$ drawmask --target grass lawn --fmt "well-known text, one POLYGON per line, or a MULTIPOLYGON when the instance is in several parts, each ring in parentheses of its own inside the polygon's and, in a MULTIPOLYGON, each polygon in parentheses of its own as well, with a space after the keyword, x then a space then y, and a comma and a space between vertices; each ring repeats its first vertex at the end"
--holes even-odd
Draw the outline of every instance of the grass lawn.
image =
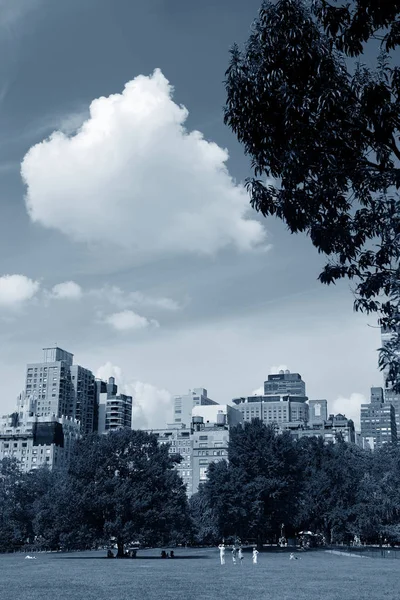
POLYGON ((288 554, 272 553, 260 553, 258 565, 253 565, 249 554, 244 555, 243 565, 233 565, 229 551, 225 567, 219 564, 219 554, 217 549, 175 549, 176 559, 160 560, 158 550, 139 551, 137 560, 106 560, 104 552, 36 554, 36 560, 26 560, 24 554, 0 555, 0 600, 187 600, 257 600, 267 598, 280 600, 400 600, 400 560, 357 558, 329 554, 322 551, 303 553, 300 560, 290 561, 288 554))

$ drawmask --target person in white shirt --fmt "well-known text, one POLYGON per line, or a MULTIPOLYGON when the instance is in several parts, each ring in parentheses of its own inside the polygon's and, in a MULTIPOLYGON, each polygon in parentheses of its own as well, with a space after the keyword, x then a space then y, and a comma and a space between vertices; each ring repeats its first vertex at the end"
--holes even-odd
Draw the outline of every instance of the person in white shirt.
POLYGON ((223 543, 218 546, 220 553, 220 561, 221 565, 224 565, 225 563, 225 547, 223 543))
POLYGON ((259 553, 255 546, 253 549, 252 556, 253 564, 257 564, 258 556, 259 553))

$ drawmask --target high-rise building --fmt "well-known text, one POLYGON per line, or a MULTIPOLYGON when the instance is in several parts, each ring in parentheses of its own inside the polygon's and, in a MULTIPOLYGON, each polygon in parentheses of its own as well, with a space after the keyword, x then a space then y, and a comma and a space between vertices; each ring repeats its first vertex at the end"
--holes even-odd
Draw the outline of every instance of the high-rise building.
POLYGON ((96 416, 97 410, 96 404, 95 381, 93 373, 87 369, 73 364, 73 354, 58 347, 43 348, 43 362, 27 364, 25 387, 25 395, 34 397, 37 416, 42 417, 53 416, 58 417, 67 416, 80 421, 82 433, 88 433, 96 429, 97 420, 96 416))
POLYGON ((188 394, 182 395, 178 395, 174 397, 173 418, 173 422, 178 428, 183 424, 190 428, 192 416, 192 410, 195 406, 216 405, 218 403, 208 398, 207 390, 203 388, 194 388, 193 390, 189 390, 188 394))
POLYGON ((110 377, 107 384, 100 381, 96 381, 96 386, 99 399, 98 416, 98 433, 106 433, 109 431, 132 427, 132 397, 124 394, 118 394, 118 388, 113 377, 110 377))
POLYGON ((74 405, 73 416, 80 422, 82 433, 87 434, 97 430, 97 418, 98 420, 96 398, 95 379, 94 374, 89 370, 77 365, 72 365, 70 368, 71 379, 74 390, 74 405))
POLYGON ((371 403, 361 405, 361 437, 367 439, 369 447, 373 448, 378 448, 385 444, 392 443, 397 443, 397 431, 395 410, 393 406, 390 402, 385 401, 383 389, 375 387, 371 389, 371 403))

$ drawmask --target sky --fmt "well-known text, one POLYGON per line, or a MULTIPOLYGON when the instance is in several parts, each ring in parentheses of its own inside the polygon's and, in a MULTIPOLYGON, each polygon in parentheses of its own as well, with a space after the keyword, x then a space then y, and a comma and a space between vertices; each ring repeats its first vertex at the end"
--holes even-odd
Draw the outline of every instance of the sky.
POLYGON ((226 0, 197 2, 185 0, 58 0, 0 0, 0 373, 2 384, 0 413, 13 410, 17 394, 23 389, 26 364, 42 360, 42 348, 56 344, 74 354, 76 363, 92 370, 98 377, 116 376, 121 390, 134 394, 134 427, 160 427, 171 420, 171 397, 196 387, 206 387, 210 397, 222 404, 258 389, 269 374, 283 367, 302 374, 310 399, 327 398, 330 413, 342 412, 359 423, 359 404, 369 397, 369 387, 383 384, 376 362, 380 339, 375 317, 353 313, 353 298, 348 283, 326 288, 316 280, 324 262, 306 237, 291 235, 277 219, 265 219, 252 210, 242 181, 250 174, 249 161, 232 133, 223 124, 222 112, 225 98, 223 80, 233 42, 244 43, 259 7, 259 0, 226 0))

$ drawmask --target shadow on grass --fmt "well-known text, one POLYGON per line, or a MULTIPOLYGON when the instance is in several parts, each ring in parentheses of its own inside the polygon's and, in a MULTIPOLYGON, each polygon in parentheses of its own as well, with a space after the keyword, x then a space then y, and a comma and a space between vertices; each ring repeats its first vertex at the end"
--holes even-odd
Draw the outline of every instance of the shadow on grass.
MULTIPOLYGON (((117 559, 119 561, 129 562, 134 562, 140 560, 163 560, 166 562, 171 562, 177 560, 209 559, 213 558, 208 555, 186 555, 176 556, 172 559, 166 559, 159 556, 143 556, 138 555, 137 557, 133 559, 129 558, 117 559)), ((70 560, 106 560, 110 561, 113 559, 110 559, 105 556, 56 556, 53 558, 61 560, 65 559, 70 560)))

